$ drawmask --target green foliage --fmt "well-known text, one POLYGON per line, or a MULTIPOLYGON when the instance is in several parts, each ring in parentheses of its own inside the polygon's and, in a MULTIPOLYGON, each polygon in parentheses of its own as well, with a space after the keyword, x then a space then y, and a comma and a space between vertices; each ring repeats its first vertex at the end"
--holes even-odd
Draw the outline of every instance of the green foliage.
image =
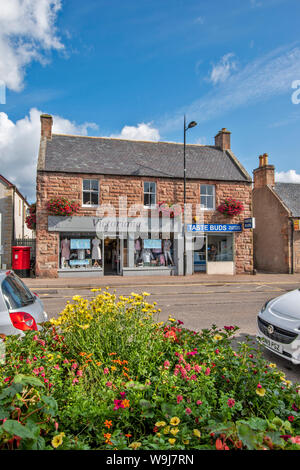
POLYGON ((155 318, 158 311, 155 306, 146 302, 146 293, 117 298, 113 293, 96 291, 91 302, 75 295, 72 305, 68 304, 58 319, 45 326, 42 332, 27 332, 23 338, 12 336, 6 338, 6 363, 0 367, 0 449, 146 449, 150 450, 213 449, 300 449, 299 387, 289 382, 274 364, 266 363, 261 350, 249 341, 238 344, 234 351, 231 344, 232 337, 237 331, 237 327, 225 327, 221 330, 214 325, 200 332, 189 331, 178 321, 170 317, 167 323, 158 322, 155 318))

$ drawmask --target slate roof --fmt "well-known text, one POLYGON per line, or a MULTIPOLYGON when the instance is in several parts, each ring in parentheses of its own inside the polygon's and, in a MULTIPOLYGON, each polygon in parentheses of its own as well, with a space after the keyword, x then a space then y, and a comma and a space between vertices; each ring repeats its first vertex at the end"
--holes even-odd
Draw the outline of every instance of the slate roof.
MULTIPOLYGON (((183 144, 160 142, 135 141, 118 139, 74 136, 53 134, 52 139, 47 141, 43 167, 44 171, 83 173, 136 176, 183 178, 183 144)), ((231 152, 225 152, 216 147, 210 146, 186 145, 186 156, 187 178, 196 179, 206 179, 232 181, 251 181, 250 177, 231 152)))
POLYGON ((287 208, 291 211, 291 215, 294 217, 300 217, 300 184, 294 183, 275 183, 273 189, 287 208))

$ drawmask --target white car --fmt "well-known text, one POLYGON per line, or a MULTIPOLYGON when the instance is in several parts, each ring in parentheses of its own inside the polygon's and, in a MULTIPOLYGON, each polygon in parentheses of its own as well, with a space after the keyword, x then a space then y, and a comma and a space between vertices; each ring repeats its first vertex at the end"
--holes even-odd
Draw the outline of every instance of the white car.
POLYGON ((14 335, 19 334, 22 336, 26 330, 36 330, 41 329, 40 323, 47 321, 47 315, 42 302, 36 294, 32 293, 18 276, 12 271, 0 271, 0 334, 9 335, 14 335))
POLYGON ((258 315, 258 339, 266 348, 278 355, 290 361, 294 364, 300 364, 300 290, 296 289, 280 296, 265 303, 258 315))

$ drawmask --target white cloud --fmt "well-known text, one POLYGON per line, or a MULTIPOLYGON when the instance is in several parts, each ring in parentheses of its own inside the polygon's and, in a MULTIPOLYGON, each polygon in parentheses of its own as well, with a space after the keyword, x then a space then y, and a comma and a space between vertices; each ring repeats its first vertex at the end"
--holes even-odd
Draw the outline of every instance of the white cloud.
POLYGON ((300 76, 300 47, 290 46, 279 48, 264 56, 258 58, 248 64, 232 75, 224 82, 219 84, 219 87, 210 91, 200 99, 195 101, 189 105, 178 110, 170 115, 164 116, 162 120, 158 123, 161 132, 166 133, 171 130, 180 129, 182 126, 183 115, 186 114, 188 119, 195 120, 199 123, 206 122, 220 116, 224 116, 228 111, 250 105, 259 102, 263 102, 272 97, 287 94, 287 99, 290 101, 292 82, 300 76))
MULTIPOLYGON (((40 122, 40 116, 42 112, 36 108, 32 108, 27 116, 15 122, 12 121, 6 113, 0 111, 0 163, 1 161, 0 173, 19 188, 22 193, 31 202, 35 201, 36 177, 36 169, 40 138, 41 127, 40 122)), ((109 136, 112 137, 133 140, 143 140, 158 141, 160 137, 158 129, 152 127, 151 123, 142 123, 135 126, 124 126, 120 134, 109 136)), ((94 123, 88 123, 78 124, 74 122, 57 115, 53 115, 53 133, 77 135, 88 135, 90 130, 94 131, 98 131, 98 126, 94 123)))
POLYGON ((22 89, 25 75, 25 68, 34 60, 44 62, 46 53, 53 49, 58 50, 64 48, 57 35, 55 24, 57 13, 61 7, 61 0, 0 0, 1 5, 0 10, 0 77, 5 83, 8 88, 14 91, 19 91, 22 89))
POLYGON ((300 174, 297 174, 295 170, 292 169, 285 172, 276 172, 275 175, 275 180, 276 182, 295 183, 300 183, 300 174))
MULTIPOLYGON (((36 168, 40 137, 40 111, 34 108, 32 108, 28 115, 14 123, 5 112, 0 112, 0 150, 1 174, 17 186, 24 196, 27 196, 30 201, 35 201, 35 190, 36 168)), ((79 125, 61 117, 53 115, 53 132, 80 135, 87 135, 89 128, 97 129, 96 125, 92 123, 86 123, 79 125)))
POLYGON ((124 126, 120 134, 113 134, 109 137, 131 140, 136 140, 155 141, 159 141, 160 137, 159 130, 156 128, 152 127, 152 123, 141 123, 136 126, 124 126))
POLYGON ((221 82, 221 83, 228 79, 231 74, 232 71, 236 70, 236 62, 232 59, 234 58, 234 54, 232 53, 228 53, 222 57, 218 64, 214 65, 211 72, 210 76, 209 81, 211 81, 214 85, 221 82))

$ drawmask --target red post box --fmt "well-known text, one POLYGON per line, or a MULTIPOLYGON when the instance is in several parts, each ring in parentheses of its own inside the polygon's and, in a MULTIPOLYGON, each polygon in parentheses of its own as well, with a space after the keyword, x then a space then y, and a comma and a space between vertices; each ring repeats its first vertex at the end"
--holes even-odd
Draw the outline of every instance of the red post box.
POLYGON ((12 249, 12 268, 18 276, 23 277, 30 277, 30 248, 32 247, 24 246, 13 246, 12 249))

